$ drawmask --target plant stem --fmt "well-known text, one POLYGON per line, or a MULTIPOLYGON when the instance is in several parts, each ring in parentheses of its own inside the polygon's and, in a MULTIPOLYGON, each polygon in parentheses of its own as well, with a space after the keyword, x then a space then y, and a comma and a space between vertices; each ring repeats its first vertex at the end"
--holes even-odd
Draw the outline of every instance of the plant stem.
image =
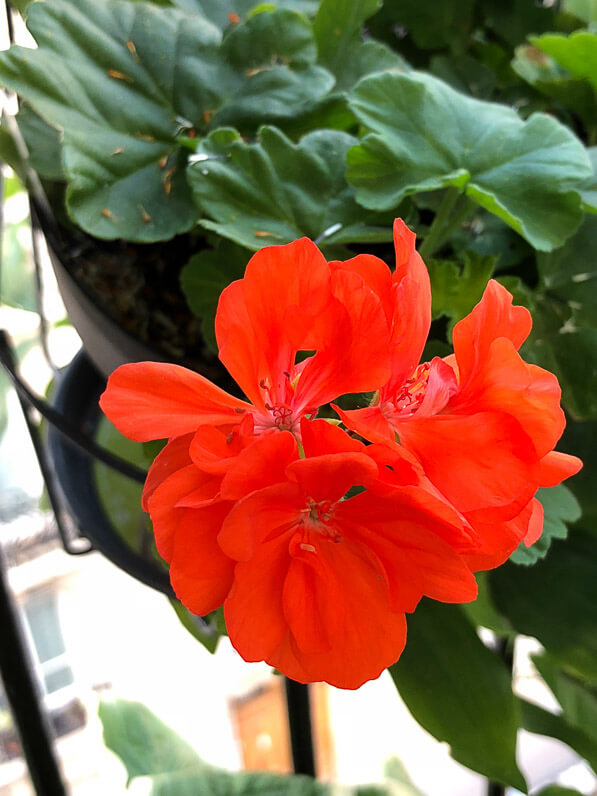
POLYGON ((471 212, 475 204, 468 197, 464 196, 455 188, 449 188, 446 192, 427 235, 419 250, 420 255, 424 258, 432 256, 445 242, 471 212), (460 199, 464 199, 460 206, 455 210, 460 199))

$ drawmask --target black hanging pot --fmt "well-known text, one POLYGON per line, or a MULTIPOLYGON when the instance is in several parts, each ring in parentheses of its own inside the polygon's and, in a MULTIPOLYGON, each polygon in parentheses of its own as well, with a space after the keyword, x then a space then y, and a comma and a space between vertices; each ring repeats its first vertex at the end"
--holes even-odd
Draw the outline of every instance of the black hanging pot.
MULTIPOLYGON (((93 546, 114 564, 145 584, 171 597, 173 593, 167 572, 150 553, 146 557, 130 547, 115 527, 100 498, 94 474, 94 459, 50 424, 48 434, 48 448, 50 460, 56 480, 69 512, 83 535, 90 540, 93 546)), ((54 408, 87 436, 93 439, 101 416, 98 400, 105 387, 105 380, 93 365, 85 352, 81 350, 61 375, 52 399, 54 408)))

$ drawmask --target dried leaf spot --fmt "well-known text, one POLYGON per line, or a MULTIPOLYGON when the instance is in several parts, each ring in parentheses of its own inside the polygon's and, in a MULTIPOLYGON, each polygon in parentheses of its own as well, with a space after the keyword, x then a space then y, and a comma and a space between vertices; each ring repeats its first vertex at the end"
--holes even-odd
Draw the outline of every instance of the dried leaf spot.
POLYGON ((119 147, 117 148, 111 152, 111 155, 116 155, 120 154, 124 152, 124 148, 123 147, 119 147))
POLYGON ((150 216, 142 205, 137 206, 141 212, 144 223, 148 223, 152 221, 152 217, 150 216))
POLYGON ((205 109, 202 114, 202 116, 203 120, 206 125, 209 125, 215 112, 215 110, 211 109, 205 109))
POLYGON ((169 155, 167 154, 160 159, 159 164, 161 169, 164 169, 167 164, 169 155))
POLYGON ((134 82, 133 78, 123 73, 113 69, 109 69, 107 73, 109 77, 131 83, 134 82))
POLYGON ((254 234, 255 237, 260 238, 270 237, 278 239, 282 239, 282 236, 279 235, 275 233, 267 231, 255 231, 254 234))
POLYGON ((145 134, 139 132, 135 134, 135 138, 139 140, 141 140, 153 143, 155 142, 155 138, 151 135, 145 134))
POLYGON ((228 19, 231 24, 238 24, 240 21, 240 17, 237 13, 233 12, 229 12, 227 16, 228 19))
POLYGON ((138 56, 134 42, 132 40, 128 40, 126 43, 127 48, 133 57, 138 60, 138 56))
POLYGON ((111 220, 115 220, 115 217, 113 213, 107 208, 103 208, 101 211, 101 215, 111 220))

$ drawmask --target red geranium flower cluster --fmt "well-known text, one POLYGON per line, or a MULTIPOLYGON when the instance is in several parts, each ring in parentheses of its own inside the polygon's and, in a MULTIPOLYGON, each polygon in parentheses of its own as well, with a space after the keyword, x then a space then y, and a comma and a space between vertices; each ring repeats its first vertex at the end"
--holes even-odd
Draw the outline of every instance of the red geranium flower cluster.
POLYGON ((230 396, 200 375, 175 365, 149 362, 123 365, 111 376, 100 406, 120 431, 133 440, 169 439, 148 473, 142 503, 152 518, 158 551, 170 565, 171 582, 180 600, 195 614, 206 614, 222 605, 231 642, 246 661, 264 660, 300 683, 323 680, 342 688, 356 688, 396 661, 406 641, 406 617, 424 595, 445 602, 466 602, 476 598, 474 571, 496 567, 522 542, 532 544, 542 533, 542 507, 535 497, 538 487, 555 485, 580 469, 579 459, 552 451, 565 425, 555 376, 523 361, 517 351, 531 330, 531 317, 500 284, 491 280, 478 306, 453 329, 454 355, 419 364, 430 325, 431 294, 428 273, 415 248, 415 235, 398 219, 394 225, 396 271, 374 256, 360 255, 345 262, 327 262, 314 243, 306 239, 261 250, 251 258, 243 278, 222 291, 215 325, 220 358, 249 401, 230 396), (317 418, 318 409, 345 394, 376 391, 370 406, 349 412, 335 407, 346 431, 335 421, 317 418))

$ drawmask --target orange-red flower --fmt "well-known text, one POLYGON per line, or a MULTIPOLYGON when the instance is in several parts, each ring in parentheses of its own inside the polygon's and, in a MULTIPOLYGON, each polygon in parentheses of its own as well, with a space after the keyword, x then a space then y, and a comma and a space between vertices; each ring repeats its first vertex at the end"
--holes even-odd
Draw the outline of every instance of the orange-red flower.
POLYGON ((491 281, 479 305, 454 328, 454 355, 419 364, 432 318, 428 271, 415 249, 415 237, 399 219, 394 224, 396 271, 374 256, 360 255, 348 261, 327 263, 315 245, 307 240, 261 250, 250 260, 245 276, 222 292, 215 320, 220 357, 248 400, 231 396, 198 374, 174 365, 145 362, 122 366, 111 376, 100 405, 123 434, 140 441, 168 437, 168 443, 150 468, 142 501, 152 518, 158 551, 170 565, 171 582, 179 598, 192 611, 201 615, 223 605, 230 640, 246 660, 265 660, 299 682, 319 680, 354 689, 397 659, 405 643, 405 614, 414 610, 422 595, 450 603, 474 599, 477 587, 471 571, 499 565, 523 539, 529 545, 541 535, 542 506, 534 497, 538 487, 554 485, 581 467, 578 459, 552 451, 565 426, 556 377, 524 361, 517 352, 530 330, 530 317, 497 282, 491 281), (346 426, 359 434, 368 444, 316 415, 320 407, 348 392, 378 392, 371 407, 350 411, 337 410, 346 426))
MULTIPOLYGON (((539 486, 552 486, 578 471, 582 463, 575 457, 552 451, 565 426, 557 379, 552 373, 524 362, 517 352, 531 330, 531 318, 527 309, 512 305, 512 294, 492 279, 477 307, 453 328, 454 355, 418 365, 430 324, 430 294, 428 273, 415 248, 415 236, 399 219, 395 223, 397 266, 393 276, 383 262, 370 257, 368 284, 377 293, 385 309, 392 336, 392 375, 381 387, 375 405, 360 410, 338 411, 344 423, 367 439, 407 447, 417 458, 429 479, 477 530, 483 543, 469 560, 474 569, 491 568, 504 561, 522 539, 529 545, 539 537, 542 527, 542 507, 534 497, 539 486)), ((362 264, 352 260, 331 264, 334 269, 363 272, 362 264)))
POLYGON ((471 549, 471 541, 458 516, 445 502, 415 485, 385 487, 382 494, 375 493, 380 479, 379 467, 366 448, 323 420, 302 421, 305 458, 297 458, 286 466, 284 477, 277 484, 252 492, 234 504, 217 539, 224 552, 237 561, 232 588, 223 608, 231 642, 246 660, 264 660, 299 682, 323 680, 342 688, 356 688, 396 661, 406 641, 405 612, 413 611, 423 594, 448 603, 474 600, 477 590, 474 578, 455 548, 471 549), (365 489, 351 498, 346 495, 355 485, 365 489))

